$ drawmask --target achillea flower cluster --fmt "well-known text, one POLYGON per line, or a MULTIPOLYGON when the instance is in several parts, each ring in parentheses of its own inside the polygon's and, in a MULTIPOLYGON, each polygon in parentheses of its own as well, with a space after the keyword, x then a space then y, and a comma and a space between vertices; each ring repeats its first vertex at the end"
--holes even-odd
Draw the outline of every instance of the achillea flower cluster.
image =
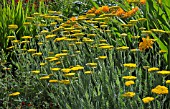
POLYGON ((154 43, 149 37, 148 35, 147 38, 142 38, 143 42, 140 42, 139 45, 139 49, 142 51, 146 49, 152 48, 152 44, 154 43))
POLYGON ((59 82, 59 80, 49 80, 49 83, 55 83, 59 82))
POLYGON ((160 69, 156 67, 151 67, 153 68, 149 68, 148 71, 149 72, 158 71, 160 69))
POLYGON ((84 74, 92 74, 94 72, 90 71, 85 71, 84 74))
POLYGON ((63 75, 66 77, 72 77, 76 74, 74 73, 68 73, 63 75))
POLYGON ((131 81, 126 81, 125 84, 126 86, 130 86, 136 83, 133 82, 135 81, 129 80, 131 81))
POLYGON ((123 94, 124 97, 128 97, 131 98, 135 96, 135 93, 133 92, 127 92, 123 94))
POLYGON ((60 80, 59 83, 66 84, 70 84, 70 80, 60 80))
POLYGON ((13 93, 8 95, 11 96, 15 96, 20 95, 20 92, 15 92, 13 93))
POLYGON ((121 78, 128 80, 134 80, 138 77, 132 76, 124 76, 121 78))
POLYGON ((158 71, 157 74, 165 75, 169 75, 170 73, 170 71, 162 70, 163 71, 158 71))
POLYGON ((122 65, 124 65, 124 67, 132 68, 136 68, 137 65, 133 63, 127 63, 122 65))
POLYGON ((166 80, 166 84, 170 84, 170 80, 166 80))
POLYGON ((141 100, 145 103, 148 103, 154 100, 154 98, 152 97, 146 97, 141 100))
POLYGON ((170 80, 166 80, 166 84, 170 84, 170 80))
POLYGON ((159 85, 150 91, 153 93, 155 93, 160 95, 163 94, 168 94, 168 88, 164 86, 159 85))

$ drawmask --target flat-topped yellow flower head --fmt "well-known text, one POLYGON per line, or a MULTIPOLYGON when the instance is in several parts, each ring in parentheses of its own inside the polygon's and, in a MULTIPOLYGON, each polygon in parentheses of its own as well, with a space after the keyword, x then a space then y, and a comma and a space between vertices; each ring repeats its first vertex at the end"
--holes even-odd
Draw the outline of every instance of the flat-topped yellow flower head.
POLYGON ((126 63, 122 65, 125 67, 130 68, 136 68, 137 65, 134 63, 126 63))
POLYGON ((141 100, 145 103, 148 103, 154 100, 154 98, 152 97, 146 97, 141 100))
POLYGON ((126 80, 134 80, 138 77, 132 76, 123 76, 122 78, 126 80))
POLYGON ((16 96, 20 95, 20 92, 16 92, 9 94, 9 96, 16 96))
POLYGON ((153 89, 152 88, 151 92, 159 95, 164 94, 168 94, 168 88, 164 86, 159 85, 157 86, 153 89))
POLYGON ((127 92, 123 94, 124 97, 128 97, 131 98, 135 96, 135 93, 133 92, 127 92))

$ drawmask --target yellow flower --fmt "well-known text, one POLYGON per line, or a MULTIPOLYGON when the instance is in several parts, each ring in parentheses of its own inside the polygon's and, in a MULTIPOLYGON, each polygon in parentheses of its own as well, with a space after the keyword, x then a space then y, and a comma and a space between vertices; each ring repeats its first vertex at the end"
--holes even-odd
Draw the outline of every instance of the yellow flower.
POLYGON ((34 49, 28 49, 30 50, 26 50, 31 53, 32 52, 36 52, 38 50, 34 49))
POLYGON ((144 18, 139 18, 138 21, 146 21, 148 19, 144 18))
POLYGON ((124 76, 121 78, 128 80, 134 80, 138 77, 132 76, 124 76))
POLYGON ((109 26, 107 25, 100 25, 101 28, 105 28, 109 26))
POLYGON ((34 17, 26 17, 26 19, 31 21, 34 20, 34 17))
POLYGON ((20 44, 29 43, 31 42, 29 41, 21 41, 20 44))
POLYGON ((81 66, 74 66, 76 67, 72 67, 71 70, 74 71, 81 70, 85 68, 81 66))
POLYGON ((97 63, 88 63, 85 65, 92 67, 96 67, 97 65, 97 63))
POLYGON ((126 33, 122 33, 121 35, 120 33, 120 36, 125 37, 128 35, 126 33))
POLYGON ((76 34, 72 34, 72 36, 77 37, 84 36, 86 34, 82 33, 74 33, 76 34))
POLYGON ((13 29, 14 30, 18 28, 18 25, 12 24, 10 25, 8 25, 9 30, 10 29, 13 29))
POLYGON ((48 35, 44 38, 48 39, 52 38, 56 36, 55 34, 51 34, 53 35, 48 35))
POLYGON ((167 53, 169 51, 165 50, 160 50, 159 53, 167 53))
POLYGON ((55 83, 59 82, 59 80, 49 80, 50 83, 55 83))
POLYGON ((166 71, 164 70, 162 71, 158 71, 157 74, 168 75, 170 74, 170 71, 166 71))
POLYGON ((97 16, 95 14, 91 13, 88 14, 87 12, 86 17, 91 18, 97 16))
POLYGON ((63 53, 67 53, 69 51, 67 50, 61 50, 63 53))
POLYGON ((88 20, 85 22, 89 23, 94 24, 98 23, 98 21, 94 21, 88 20))
POLYGON ((95 34, 87 34, 87 37, 94 37, 98 35, 95 34))
POLYGON ((36 13, 38 12, 32 14, 35 16, 39 16, 40 14, 41 13, 36 13))
POLYGON ((84 74, 92 74, 94 72, 90 71, 85 71, 84 74))
POLYGON ((132 81, 127 81, 126 80, 125 85, 128 86, 135 84, 134 81, 130 80, 132 81))
POLYGON ((19 43, 21 41, 17 40, 13 40, 10 42, 15 43, 19 43))
POLYGON ((170 80, 166 80, 166 84, 170 84, 170 80))
POLYGON ((106 40, 100 40, 101 43, 106 42, 108 41, 106 40))
POLYGON ((123 47, 118 47, 115 49, 120 50, 128 50, 130 48, 126 46, 121 46, 123 47))
POLYGON ((16 47, 13 46, 11 46, 5 49, 9 50, 16 47))
POLYGON ((31 39, 33 37, 29 36, 23 36, 20 38, 25 39, 31 39))
POLYGON ((106 56, 99 56, 98 59, 106 59, 108 57, 106 56))
POLYGON ((112 49, 114 47, 110 45, 103 45, 105 46, 101 46, 98 48, 107 49, 112 49))
POLYGON ((124 65, 124 67, 135 68, 136 68, 137 65, 133 63, 127 63, 122 65, 124 65))
POLYGON ((83 38, 83 42, 90 43, 95 41, 91 39, 89 39, 83 38))
POLYGON ((40 66, 43 66, 47 64, 48 63, 40 63, 40 66))
POLYGON ((7 36, 8 39, 15 39, 17 37, 15 36, 7 36))
POLYGON ((152 31, 142 31, 142 35, 143 34, 147 35, 152 33, 152 31))
POLYGON ((54 71, 59 71, 61 69, 59 68, 52 68, 49 70, 54 71))
POLYGON ((38 42, 38 45, 43 45, 43 43, 42 42, 38 42))
POLYGON ((69 55, 66 53, 58 53, 60 54, 56 54, 55 57, 59 58, 60 57, 69 55))
POLYGON ((62 80, 58 82, 65 84, 70 84, 70 80, 62 80))
POLYGON ((151 67, 153 68, 149 68, 148 71, 149 72, 158 71, 160 69, 156 67, 151 67))
POLYGON ((78 50, 74 52, 77 53, 77 54, 82 52, 78 50))
POLYGON ((41 56, 43 54, 40 52, 36 53, 33 53, 32 56, 41 56))
POLYGON ((15 96, 20 95, 20 92, 15 92, 13 93, 8 95, 11 96, 15 96))
POLYGON ((52 26, 56 26, 57 22, 53 22, 49 24, 52 26))
POLYGON ((102 46, 109 46, 110 49, 110 45, 106 43, 102 43, 98 45, 101 46, 99 48, 102 46))
POLYGON ((138 20, 130 20, 130 23, 134 24, 138 22, 138 20))
POLYGON ((75 33, 80 33, 82 31, 80 30, 73 30, 70 32, 75 33))
POLYGON ((105 30, 106 33, 111 33, 111 30, 105 30))
POLYGON ((40 81, 41 80, 49 79, 51 77, 48 75, 46 76, 40 77, 40 81))
POLYGON ((65 77, 71 77, 75 75, 75 73, 67 73, 69 74, 64 74, 65 77))
POLYGON ((45 34, 49 32, 48 30, 43 30, 39 33, 41 34, 45 34))
POLYGON ((140 50, 138 49, 132 49, 129 51, 134 52, 136 52, 140 50))
POLYGON ((98 21, 105 20, 105 18, 96 18, 93 20, 98 21))
POLYGON ((61 62, 59 61, 54 64, 58 65, 62 63, 61 62))
POLYGON ((165 33, 165 31, 163 30, 156 29, 152 29, 153 32, 158 33, 165 33))
POLYGON ((65 31, 71 31, 75 29, 71 27, 72 28, 64 28, 65 31))
POLYGON ((157 86, 153 89, 152 88, 151 92, 161 95, 159 94, 168 94, 168 88, 164 86, 159 85, 157 86))
POLYGON ((46 57, 45 60, 49 60, 54 58, 56 57, 46 57))
POLYGON ((130 98, 135 96, 135 93, 133 92, 127 92, 122 95, 125 97, 130 97, 130 98))
POLYGON ((48 52, 49 55, 53 55, 55 53, 53 52, 48 52))
POLYGON ((31 22, 24 22, 23 25, 26 26, 31 25, 31 22))
POLYGON ((31 71, 32 73, 39 74, 41 72, 38 70, 35 70, 31 71))
POLYGON ((139 39, 141 37, 139 36, 132 36, 133 39, 139 39))
POLYGON ((53 58, 49 60, 50 62, 59 60, 59 58, 53 58))
POLYGON ((60 70, 65 73, 68 73, 72 70, 68 68, 64 68, 60 70))
POLYGON ((141 100, 145 103, 148 103, 154 100, 154 98, 152 97, 146 97, 141 100))
POLYGON ((53 41, 56 42, 57 42, 65 40, 67 37, 59 37, 61 38, 57 38, 53 41))

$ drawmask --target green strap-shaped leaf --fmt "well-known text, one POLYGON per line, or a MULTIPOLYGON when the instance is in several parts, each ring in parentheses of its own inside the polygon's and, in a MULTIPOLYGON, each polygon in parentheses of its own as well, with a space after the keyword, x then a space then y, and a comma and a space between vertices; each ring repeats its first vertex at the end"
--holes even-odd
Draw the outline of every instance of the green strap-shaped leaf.
MULTIPOLYGON (((168 49, 166 45, 164 45, 162 41, 154 34, 151 35, 155 38, 153 39, 156 39, 158 44, 161 49, 161 50, 165 50, 168 51, 168 49)), ((167 63, 167 52, 166 54, 165 52, 164 57, 167 63)))
POLYGON ((92 5, 98 9, 99 7, 93 0, 89 0, 92 5))

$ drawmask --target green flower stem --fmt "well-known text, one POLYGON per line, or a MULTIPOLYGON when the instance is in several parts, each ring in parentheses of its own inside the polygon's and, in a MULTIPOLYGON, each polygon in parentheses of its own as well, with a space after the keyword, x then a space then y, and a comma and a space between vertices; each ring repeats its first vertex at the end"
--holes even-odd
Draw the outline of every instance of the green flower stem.
MULTIPOLYGON (((170 46, 168 46, 168 56, 167 54, 168 58, 167 56, 168 62, 168 70, 170 70, 170 46)), ((168 38, 168 45, 170 45, 170 38, 168 38)))

